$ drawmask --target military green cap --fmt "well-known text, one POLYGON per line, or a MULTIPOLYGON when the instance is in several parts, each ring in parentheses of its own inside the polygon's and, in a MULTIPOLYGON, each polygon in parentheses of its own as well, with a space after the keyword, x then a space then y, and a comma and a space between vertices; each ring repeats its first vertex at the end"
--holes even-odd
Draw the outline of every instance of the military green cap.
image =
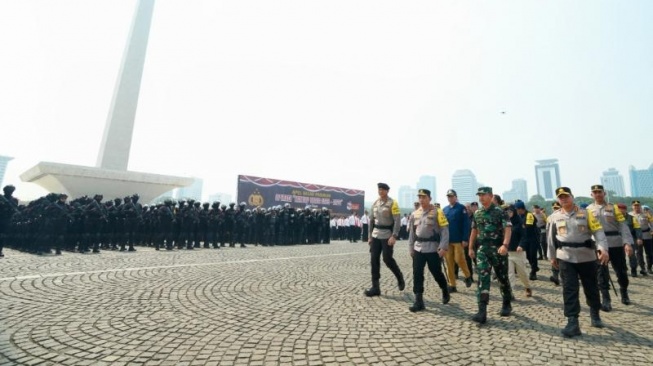
POLYGON ((487 186, 485 187, 479 187, 476 195, 489 194, 493 194, 492 187, 487 187, 487 186))

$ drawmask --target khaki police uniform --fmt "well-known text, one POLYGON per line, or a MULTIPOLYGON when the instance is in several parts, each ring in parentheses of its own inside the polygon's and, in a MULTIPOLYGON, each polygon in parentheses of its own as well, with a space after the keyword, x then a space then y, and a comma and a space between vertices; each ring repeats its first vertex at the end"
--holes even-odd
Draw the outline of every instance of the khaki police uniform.
POLYGON ((644 211, 642 210, 639 214, 634 211, 629 213, 634 216, 639 224, 640 225, 643 245, 637 247, 637 256, 642 275, 645 275, 652 272, 653 260, 653 243, 652 228, 653 218, 644 211))
POLYGON ((370 214, 370 225, 369 229, 371 261, 372 283, 372 294, 378 293, 380 276, 380 260, 382 255, 383 261, 396 277, 401 291, 405 285, 403 275, 397 263, 393 257, 393 246, 388 245, 388 239, 394 236, 395 240, 399 238, 400 222, 400 210, 397 202, 389 196, 385 201, 377 199, 372 206, 370 214))
POLYGON ((580 312, 579 291, 579 278, 582 283, 587 303, 590 307, 592 316, 596 316, 599 322, 598 312, 601 306, 597 279, 597 248, 608 253, 608 245, 604 231, 598 219, 587 210, 574 206, 570 212, 561 209, 554 212, 549 218, 550 223, 547 236, 549 258, 557 258, 563 285, 564 315, 569 318, 577 318, 580 312), (591 241, 593 234, 595 242, 591 241))
MULTIPOLYGON (((615 272, 616 273, 622 296, 622 301, 628 298, 627 290, 629 283, 626 265, 626 256, 624 250, 624 245, 633 245, 633 239, 624 216, 616 205, 606 203, 602 205, 596 203, 592 203, 586 208, 600 223, 603 229, 608 244, 610 261, 615 272)), ((598 283, 601 294, 603 298, 603 310, 610 311, 609 272, 607 265, 603 265, 598 267, 598 283)))
POLYGON ((416 294, 422 294, 424 289, 424 266, 428 265, 429 270, 442 290, 443 294, 448 294, 447 283, 442 271, 441 264, 441 259, 438 254, 438 250, 448 250, 449 239, 448 222, 442 210, 431 205, 429 208, 425 209, 421 207, 412 213, 408 228, 409 232, 409 250, 413 259, 413 273, 414 279, 413 292, 416 294))

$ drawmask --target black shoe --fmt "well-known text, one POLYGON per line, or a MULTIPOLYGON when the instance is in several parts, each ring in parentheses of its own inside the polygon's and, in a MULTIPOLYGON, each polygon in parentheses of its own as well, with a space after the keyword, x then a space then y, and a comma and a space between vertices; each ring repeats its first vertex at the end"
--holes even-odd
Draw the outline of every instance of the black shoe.
POLYGON ((372 287, 369 289, 364 291, 365 296, 369 297, 380 296, 380 289, 377 287, 372 287))
POLYGON ((627 290, 622 288, 621 290, 620 288, 621 296, 621 302, 625 305, 630 305, 630 301, 627 290))
POLYGON ((403 277, 403 275, 400 276, 398 280, 398 287, 399 291, 403 291, 405 288, 405 281, 403 277))
POLYGON ((245 244, 241 244, 240 247, 242 248, 246 248, 246 245, 245 244))
POLYGON ((57 249, 55 253, 55 255, 61 255, 62 254, 61 250, 57 249))
POLYGON ((529 276, 529 280, 537 280, 537 276, 535 272, 531 272, 529 276))
POLYGON ((487 304, 483 303, 482 303, 480 304, 479 305, 479 309, 478 313, 474 315, 471 319, 475 322, 479 323, 480 324, 485 324, 487 319, 487 304))
POLYGON ((568 317, 568 322, 566 326, 561 331, 562 335, 565 337, 570 338, 575 336, 579 336, 582 334, 579 326, 578 317, 568 317))
POLYGON ((369 289, 364 291, 365 296, 370 297, 376 296, 380 296, 381 292, 380 293, 379 281, 377 280, 373 280, 372 283, 372 287, 369 289))
POLYGON ((500 312, 500 316, 505 317, 510 316, 512 310, 511 303, 510 301, 505 301, 504 299, 502 306, 502 308, 500 312))
POLYGON ((415 300, 414 304, 410 307, 409 306, 409 311, 414 312, 416 312, 424 310, 425 308, 423 300, 423 295, 421 294, 415 294, 415 300))
POLYGON ((560 284, 560 280, 557 278, 553 276, 551 276, 550 275, 549 280, 552 282, 557 286, 561 285, 560 284))
POLYGON ((447 304, 449 303, 451 298, 450 296, 450 292, 446 290, 442 292, 442 302, 443 304, 447 304))
POLYGON ((466 277, 464 281, 467 288, 470 288, 472 286, 473 280, 471 276, 467 278, 466 277))
POLYGON ((646 271, 642 270, 641 272, 640 270, 640 274, 644 276, 647 276, 648 275, 646 271))
POLYGON ((448 286, 448 288, 447 288, 449 293, 456 293, 458 292, 456 287, 454 286, 448 286))
POLYGON ((637 276, 637 272, 638 271, 635 270, 631 271, 631 277, 637 277, 638 275, 637 276))
POLYGON ((590 309, 591 326, 594 327, 599 328, 603 328, 604 324, 601 319, 599 313, 599 309, 590 309))

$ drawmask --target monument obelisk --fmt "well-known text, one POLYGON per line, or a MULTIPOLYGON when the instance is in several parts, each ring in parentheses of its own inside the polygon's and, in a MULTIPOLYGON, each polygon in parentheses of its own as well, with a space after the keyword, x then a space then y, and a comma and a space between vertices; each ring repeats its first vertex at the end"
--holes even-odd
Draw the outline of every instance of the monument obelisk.
POLYGON ((127 170, 136 113, 145 59, 154 4, 154 0, 139 0, 123 57, 107 119, 96 166, 104 169, 127 170))
POLYGON ((99 193, 108 198, 117 197, 138 193, 145 203, 170 190, 192 184, 195 179, 138 172, 127 171, 140 89, 155 0, 139 0, 129 34, 107 119, 99 151, 96 167, 89 167, 47 162, 41 162, 21 175, 21 180, 38 184, 50 192, 65 193, 72 197, 99 193))

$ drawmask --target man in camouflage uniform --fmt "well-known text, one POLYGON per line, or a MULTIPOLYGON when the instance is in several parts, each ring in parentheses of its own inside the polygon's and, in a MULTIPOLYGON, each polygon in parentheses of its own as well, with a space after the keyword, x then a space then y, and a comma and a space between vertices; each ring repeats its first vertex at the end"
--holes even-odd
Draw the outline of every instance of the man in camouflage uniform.
POLYGON ((477 269, 479 278, 477 291, 478 313, 473 316, 472 320, 481 324, 486 323, 492 268, 494 268, 500 287, 503 302, 500 316, 509 316, 512 310, 511 305, 512 292, 510 286, 508 276, 508 249, 511 236, 511 224, 503 210, 492 202, 493 194, 491 187, 479 187, 477 193, 482 206, 474 213, 468 251, 469 255, 472 259, 477 257, 477 269), (476 254, 473 249, 478 240, 478 250, 476 254))

